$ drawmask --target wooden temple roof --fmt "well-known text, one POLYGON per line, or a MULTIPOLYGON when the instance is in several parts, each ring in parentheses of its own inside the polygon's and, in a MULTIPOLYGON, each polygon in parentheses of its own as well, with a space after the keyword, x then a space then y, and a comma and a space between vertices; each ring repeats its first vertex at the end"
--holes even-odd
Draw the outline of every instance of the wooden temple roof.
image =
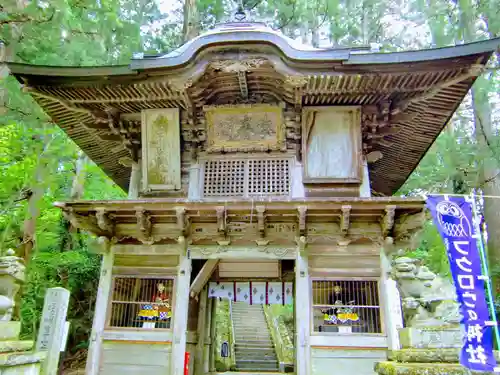
MULTIPOLYGON (((381 195, 391 195, 403 184, 452 115, 492 54, 500 44, 500 38, 452 47, 408 52, 378 53, 361 48, 318 49, 302 46, 280 34, 257 24, 228 24, 194 39, 178 49, 166 55, 136 58, 127 66, 79 68, 37 66, 21 64, 9 64, 11 72, 53 120, 120 186, 127 188, 130 176, 130 165, 124 162, 127 158, 136 159, 141 146, 140 110, 151 108, 180 107, 183 111, 183 144, 190 141, 188 133, 204 132, 203 106, 268 102, 283 102, 299 115, 303 107, 327 105, 360 105, 363 109, 363 145, 365 152, 380 151, 384 157, 370 165, 371 190, 381 195)), ((300 141, 300 135, 291 135, 295 142, 300 141)))

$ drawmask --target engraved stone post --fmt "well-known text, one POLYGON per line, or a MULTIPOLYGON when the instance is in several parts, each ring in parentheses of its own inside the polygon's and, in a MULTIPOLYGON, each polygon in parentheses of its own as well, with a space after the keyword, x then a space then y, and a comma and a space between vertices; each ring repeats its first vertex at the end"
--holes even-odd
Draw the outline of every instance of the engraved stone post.
POLYGON ((43 366, 43 375, 53 375, 57 374, 60 352, 62 344, 66 322, 66 317, 70 294, 68 290, 63 288, 58 287, 48 289, 46 293, 43 311, 35 350, 47 352, 47 357, 43 366))

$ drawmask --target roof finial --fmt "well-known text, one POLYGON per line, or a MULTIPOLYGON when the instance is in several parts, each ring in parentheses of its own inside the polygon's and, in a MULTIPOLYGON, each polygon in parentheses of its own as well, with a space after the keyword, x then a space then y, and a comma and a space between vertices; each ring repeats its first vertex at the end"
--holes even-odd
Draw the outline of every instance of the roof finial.
POLYGON ((247 16, 243 5, 243 0, 239 0, 238 3, 238 4, 234 17, 236 21, 241 22, 245 20, 247 16))

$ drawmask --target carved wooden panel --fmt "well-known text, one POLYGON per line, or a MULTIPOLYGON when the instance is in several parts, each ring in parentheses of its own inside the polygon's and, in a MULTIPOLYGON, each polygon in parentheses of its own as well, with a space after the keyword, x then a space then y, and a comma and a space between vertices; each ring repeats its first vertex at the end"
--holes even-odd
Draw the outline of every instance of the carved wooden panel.
POLYGON ((362 169, 360 108, 355 106, 343 106, 341 107, 311 107, 303 109, 303 124, 302 153, 304 161, 304 183, 316 183, 347 182, 360 183, 362 169))
POLYGON ((280 106, 260 104, 259 105, 209 106, 205 107, 207 128, 207 152, 214 152, 263 151, 272 150, 281 150, 286 148, 285 141, 285 128, 283 122, 283 108, 280 106))
POLYGON ((179 109, 175 108, 160 109, 144 110, 142 113, 142 146, 143 168, 143 189, 145 192, 153 190, 176 190, 181 188, 181 161, 180 138, 179 109))
POLYGON ((204 163, 203 194, 206 197, 213 197, 236 196, 242 197, 263 196, 286 196, 290 194, 291 176, 291 158, 235 159, 218 159, 206 159, 204 163))

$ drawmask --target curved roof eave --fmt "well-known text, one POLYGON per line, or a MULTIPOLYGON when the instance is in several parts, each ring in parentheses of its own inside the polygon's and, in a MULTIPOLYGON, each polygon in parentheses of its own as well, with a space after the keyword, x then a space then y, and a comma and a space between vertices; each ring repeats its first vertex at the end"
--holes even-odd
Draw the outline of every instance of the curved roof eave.
POLYGON ((345 65, 354 65, 412 63, 437 60, 450 59, 476 54, 491 53, 498 49, 500 45, 500 38, 492 39, 454 46, 413 51, 391 52, 387 53, 381 52, 371 52, 358 48, 320 49, 303 50, 295 48, 288 39, 278 34, 264 31, 240 31, 238 32, 230 32, 206 34, 194 39, 170 54, 152 58, 135 59, 131 60, 130 69, 135 70, 142 70, 179 67, 187 64, 196 58, 200 53, 208 48, 218 46, 248 48, 248 44, 258 44, 272 46, 279 50, 287 60, 302 62, 340 62, 345 65))

